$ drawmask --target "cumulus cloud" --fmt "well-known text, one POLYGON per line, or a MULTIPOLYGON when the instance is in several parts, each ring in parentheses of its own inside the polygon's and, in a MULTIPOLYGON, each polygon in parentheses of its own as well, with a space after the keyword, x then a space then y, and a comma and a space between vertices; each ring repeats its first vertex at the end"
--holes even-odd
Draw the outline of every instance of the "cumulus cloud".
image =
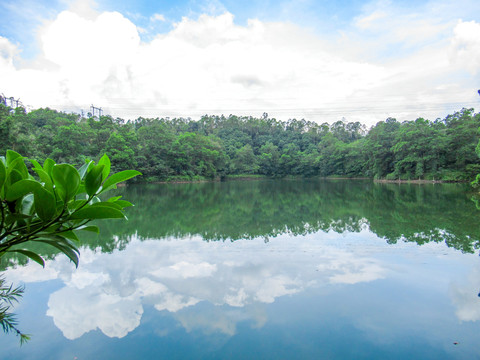
POLYGON ((1 36, 0 37, 0 58, 3 63, 2 69, 5 66, 12 66, 13 57, 17 51, 15 46, 8 41, 9 40, 1 36))
MULTIPOLYGON (((0 38, 2 83, 6 92, 13 94, 34 107, 49 106, 65 110, 76 110, 94 103, 112 115, 127 118, 142 116, 185 116, 198 117, 206 113, 219 114, 259 115, 265 112, 284 120, 294 117, 318 121, 335 121, 345 116, 347 120, 371 123, 393 116, 414 118, 418 115, 435 118, 445 112, 441 103, 471 100, 476 94, 469 95, 475 84, 455 75, 465 68, 475 74, 478 69, 478 42, 475 36, 479 23, 472 22, 453 25, 415 14, 396 16, 389 2, 373 10, 368 8, 353 21, 353 30, 343 31, 343 38, 333 40, 289 22, 270 22, 251 19, 244 25, 237 25, 232 14, 223 10, 217 15, 202 14, 196 18, 186 17, 173 24, 172 29, 143 41, 140 37, 141 28, 118 12, 88 12, 88 2, 80 1, 78 5, 62 12, 40 32, 42 55, 30 65, 14 66, 15 48, 7 39, 0 38), (380 51, 391 51, 386 61, 376 58, 380 51), (377 44, 388 44, 385 50, 377 44), (356 53, 353 49, 363 49, 356 53)), ((150 22, 166 20, 162 14, 153 14, 150 22)), ((212 1, 211 5, 220 10, 219 5, 212 1)))
POLYGON ((456 26, 454 30, 454 37, 452 40, 452 46, 450 50, 453 58, 453 61, 470 72, 473 75, 477 75, 480 71, 480 23, 474 22, 476 21, 464 22, 460 21, 456 26))
POLYGON ((13 64, 13 58, 17 51, 17 47, 12 44, 4 37, 0 36, 0 76, 2 79, 2 81, 13 81, 13 75, 16 71, 13 64))

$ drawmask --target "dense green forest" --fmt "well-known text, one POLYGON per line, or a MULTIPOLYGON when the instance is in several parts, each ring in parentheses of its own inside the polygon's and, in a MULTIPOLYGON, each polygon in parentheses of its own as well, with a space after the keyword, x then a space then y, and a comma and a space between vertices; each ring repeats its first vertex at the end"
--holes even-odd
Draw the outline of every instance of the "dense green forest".
POLYGON ((472 180, 480 170, 480 161, 475 150, 479 140, 480 114, 471 109, 463 109, 442 119, 432 121, 421 118, 402 122, 389 118, 368 129, 358 122, 338 121, 330 125, 295 119, 279 121, 265 114, 260 118, 234 116, 203 116, 199 121, 188 118, 138 118, 134 122, 108 116, 84 117, 45 108, 27 112, 22 108, 12 109, 0 104, 0 152, 12 149, 24 155, 42 161, 49 157, 58 162, 66 162, 81 165, 85 158, 97 159, 106 152, 112 161, 113 170, 136 169, 142 172, 141 181, 190 180, 238 175, 262 175, 272 177, 299 176, 317 176, 366 177, 380 179, 472 180))

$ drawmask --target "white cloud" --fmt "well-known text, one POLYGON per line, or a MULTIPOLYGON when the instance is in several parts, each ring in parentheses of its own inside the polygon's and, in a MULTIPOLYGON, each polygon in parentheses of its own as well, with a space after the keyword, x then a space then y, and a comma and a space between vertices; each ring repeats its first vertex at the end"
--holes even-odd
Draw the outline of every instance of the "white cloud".
POLYGON ((162 14, 154 13, 156 14, 154 14, 150 17, 150 21, 157 21, 164 22, 166 20, 164 15, 162 14))
POLYGON ((98 16, 98 12, 94 9, 98 6, 95 0, 65 0, 70 3, 68 4, 68 8, 70 12, 77 14, 83 18, 88 19, 94 19, 98 16))
POLYGON ((4 37, 0 36, 0 78, 4 81, 13 81, 13 74, 15 74, 15 69, 13 63, 13 58, 17 51, 17 47, 12 44, 4 37))
POLYGON ((357 17, 355 23, 355 25, 359 28, 364 30, 366 29, 370 29, 376 27, 375 23, 387 17, 387 13, 384 11, 380 10, 376 10, 372 12, 372 13, 357 17))
POLYGON ((452 46, 451 51, 453 59, 453 62, 468 70, 473 75, 477 75, 480 71, 480 24, 473 21, 465 22, 460 21, 456 26, 454 30, 454 37, 452 40, 452 46))
MULTIPOLYGON (((0 69, 5 92, 22 98, 23 102, 34 107, 47 106, 70 110, 85 108, 94 103, 112 115, 127 118, 142 116, 185 116, 198 117, 206 113, 219 114, 259 115, 264 112, 281 119, 296 117, 319 121, 335 121, 344 116, 350 121, 361 121, 372 124, 389 116, 397 116, 400 120, 422 116, 432 118, 445 115, 453 109, 442 108, 444 103, 470 102, 476 99, 474 80, 456 76, 466 69, 475 74, 478 68, 478 37, 471 35, 480 25, 474 22, 458 23, 444 22, 417 14, 395 14, 393 5, 383 2, 378 9, 367 9, 354 20, 354 31, 344 31, 341 39, 326 38, 291 23, 250 20, 243 26, 235 24, 233 15, 227 12, 216 16, 204 14, 195 19, 186 17, 174 25, 172 30, 158 35, 148 42, 141 42, 139 34, 141 29, 118 12, 89 13, 83 1, 61 13, 42 30, 41 45, 44 56, 36 61, 34 66, 18 68, 13 65, 13 45, 4 39, 0 39, 0 49, 9 49, 0 69), (375 55, 387 50, 391 52, 385 61, 375 55), (395 55, 393 44, 400 53, 395 55)), ((153 14, 151 20, 164 21, 163 14, 153 14)), ((208 6, 218 8, 218 4, 211 2, 208 6)))
POLYGON ((5 66, 12 66, 13 64, 13 58, 17 51, 16 46, 15 46, 8 41, 9 40, 1 36, 0 37, 0 59, 2 62, 2 68, 5 66))

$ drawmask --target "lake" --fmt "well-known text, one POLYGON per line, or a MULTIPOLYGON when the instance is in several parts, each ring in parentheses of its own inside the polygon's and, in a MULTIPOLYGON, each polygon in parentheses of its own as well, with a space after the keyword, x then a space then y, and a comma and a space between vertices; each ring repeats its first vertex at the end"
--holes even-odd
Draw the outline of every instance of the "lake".
POLYGON ((480 235, 480 214, 468 186, 459 184, 380 184, 369 181, 321 180, 260 180, 213 183, 134 185, 118 189, 118 193, 137 205, 127 211, 129 221, 101 222, 101 236, 85 238, 78 269, 64 256, 43 251, 48 258, 45 270, 35 263, 19 265, 6 271, 7 280, 26 285, 25 295, 15 309, 22 331, 32 335, 32 340, 21 348, 15 335, 0 335, 1 359, 386 359, 480 359, 480 260, 478 254, 480 235))

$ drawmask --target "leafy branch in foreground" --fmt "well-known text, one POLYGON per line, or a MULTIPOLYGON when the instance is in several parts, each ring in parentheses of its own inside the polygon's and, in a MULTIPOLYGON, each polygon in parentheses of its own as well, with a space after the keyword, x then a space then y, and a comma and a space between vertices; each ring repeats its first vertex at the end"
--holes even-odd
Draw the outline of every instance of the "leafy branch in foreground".
POLYGON ((0 323, 5 333, 14 332, 18 336, 20 336, 20 343, 21 345, 30 339, 30 336, 21 332, 17 327, 17 321, 14 314, 10 313, 9 311, 14 302, 18 302, 19 298, 23 295, 24 289, 22 286, 14 288, 13 289, 12 285, 8 286, 5 285, 5 279, 0 276, 0 323))
MULTIPOLYGON (((110 198, 105 201, 100 200, 99 195, 109 190, 116 188, 117 184, 141 174, 131 169, 110 175, 110 160, 106 154, 96 163, 88 160, 79 170, 69 164, 57 164, 51 159, 47 159, 42 166, 36 160, 29 160, 37 179, 29 173, 24 157, 14 151, 8 150, 5 157, 0 157, 0 260, 7 253, 20 253, 45 267, 45 261, 39 254, 27 248, 27 243, 32 242, 43 243, 56 248, 66 255, 78 267, 79 256, 77 231, 87 231, 100 232, 97 226, 88 225, 91 220, 113 218, 125 218, 123 209, 133 205, 119 196, 110 198)), ((3 316, 0 321, 5 331, 9 329, 16 329, 13 319, 7 311, 12 299, 21 296, 22 290, 9 288, 0 294, 0 300, 8 303, 3 316)), ((24 341, 28 337, 20 337, 24 341)))

